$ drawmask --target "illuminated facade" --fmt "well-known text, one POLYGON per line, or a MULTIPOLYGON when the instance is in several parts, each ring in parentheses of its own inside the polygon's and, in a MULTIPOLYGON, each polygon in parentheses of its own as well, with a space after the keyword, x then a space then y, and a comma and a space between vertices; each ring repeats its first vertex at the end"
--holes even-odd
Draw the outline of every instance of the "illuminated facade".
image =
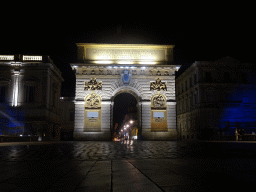
POLYGON ((212 62, 204 61, 200 61, 194 63, 176 79, 177 111, 177 123, 178 137, 182 139, 192 139, 196 138, 203 139, 217 138, 231 136, 230 138, 234 138, 235 129, 245 129, 247 134, 252 134, 256 133, 256 101, 255 97, 256 87, 256 74, 252 64, 241 63, 238 61, 230 57, 226 57, 212 62))
POLYGON ((39 140, 59 140, 60 136, 60 99, 61 83, 63 79, 60 72, 48 56, 11 55, 0 55, 0 135, 3 137, 11 136, 16 137, 38 137, 39 140))
POLYGON ((146 140, 175 140, 177 135, 176 126, 176 109, 175 86, 175 72, 181 67, 173 64, 173 51, 174 45, 155 45, 133 44, 89 44, 77 43, 79 63, 72 63, 71 66, 76 74, 75 118, 74 125, 74 140, 111 140, 111 130, 114 128, 113 123, 113 114, 114 98, 121 93, 128 93, 134 96, 137 101, 138 120, 140 137, 146 140))

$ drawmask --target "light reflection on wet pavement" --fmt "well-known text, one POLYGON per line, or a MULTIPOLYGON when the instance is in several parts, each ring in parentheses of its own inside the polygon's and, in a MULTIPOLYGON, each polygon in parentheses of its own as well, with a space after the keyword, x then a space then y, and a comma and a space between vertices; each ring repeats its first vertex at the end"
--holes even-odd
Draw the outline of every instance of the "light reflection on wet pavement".
POLYGON ((215 142, 187 142, 165 141, 147 141, 135 142, 131 145, 123 142, 91 141, 84 142, 63 142, 41 143, 37 142, 25 143, 0 144, 0 191, 204 191, 210 189, 218 189, 221 184, 223 189, 236 189, 240 187, 244 189, 253 185, 256 180, 256 148, 255 143, 215 142))

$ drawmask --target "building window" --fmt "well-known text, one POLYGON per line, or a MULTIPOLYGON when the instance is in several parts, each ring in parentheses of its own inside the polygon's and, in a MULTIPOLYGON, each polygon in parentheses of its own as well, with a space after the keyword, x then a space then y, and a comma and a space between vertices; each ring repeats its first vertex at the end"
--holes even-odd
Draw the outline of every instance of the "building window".
POLYGON ((193 96, 192 95, 189 97, 190 101, 190 106, 192 109, 193 105, 193 96))
POLYGON ((26 102, 35 102, 35 86, 27 85, 26 88, 26 102))
POLYGON ((194 94, 194 105, 196 106, 198 101, 197 100, 197 94, 194 94))
POLYGON ((194 74, 194 86, 196 84, 197 80, 197 76, 198 75, 194 74))
POLYGON ((192 77, 189 78, 189 84, 191 88, 192 86, 192 77))
POLYGON ((5 102, 6 92, 6 86, 0 86, 0 102, 5 102))
POLYGON ((231 82, 230 73, 228 72, 224 72, 224 82, 226 83, 230 83, 231 82))
POLYGON ((213 82, 212 81, 212 79, 211 72, 205 72, 205 81, 209 83, 213 82))
POLYGON ((185 91, 187 91, 187 81, 185 81, 185 91))

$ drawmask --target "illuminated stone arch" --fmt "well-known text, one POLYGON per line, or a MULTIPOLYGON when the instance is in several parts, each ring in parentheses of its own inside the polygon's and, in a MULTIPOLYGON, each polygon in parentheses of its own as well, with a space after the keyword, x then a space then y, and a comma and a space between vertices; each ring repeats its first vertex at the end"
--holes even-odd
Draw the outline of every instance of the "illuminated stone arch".
POLYGON ((115 96, 116 96, 121 93, 129 93, 133 95, 137 100, 138 102, 140 99, 141 95, 138 90, 132 87, 128 86, 122 86, 118 88, 114 91, 113 90, 112 97, 114 100, 115 96))

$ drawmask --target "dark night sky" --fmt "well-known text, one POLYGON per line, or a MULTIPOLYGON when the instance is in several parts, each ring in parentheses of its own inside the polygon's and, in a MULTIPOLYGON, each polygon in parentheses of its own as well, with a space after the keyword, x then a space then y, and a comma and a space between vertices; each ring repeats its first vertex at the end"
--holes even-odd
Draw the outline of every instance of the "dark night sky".
POLYGON ((209 5, 203 8, 195 8, 187 5, 179 9, 162 5, 160 10, 157 6, 153 9, 147 8, 145 13, 138 9, 134 9, 127 12, 123 9, 118 11, 106 10, 106 12, 102 12, 89 6, 85 7, 79 5, 73 6, 68 4, 61 7, 48 4, 41 4, 35 9, 18 9, 12 12, 13 17, 5 17, 11 12, 1 13, 2 22, 0 28, 1 39, 0 48, 0 54, 32 54, 49 55, 52 60, 61 71, 64 79, 62 91, 62 96, 74 96, 74 90, 75 76, 71 70, 70 63, 76 62, 76 47, 75 43, 123 43, 164 44, 174 44, 174 62, 185 66, 197 60, 214 60, 219 59, 225 56, 230 56, 242 62, 255 63, 255 37, 254 18, 250 9, 250 5, 243 6, 241 5, 224 6, 222 5, 213 7, 209 5), (122 35, 117 35, 117 27, 122 25, 122 35), (242 12, 245 8, 247 12, 242 12), (158 10, 158 14, 153 10, 158 10))

